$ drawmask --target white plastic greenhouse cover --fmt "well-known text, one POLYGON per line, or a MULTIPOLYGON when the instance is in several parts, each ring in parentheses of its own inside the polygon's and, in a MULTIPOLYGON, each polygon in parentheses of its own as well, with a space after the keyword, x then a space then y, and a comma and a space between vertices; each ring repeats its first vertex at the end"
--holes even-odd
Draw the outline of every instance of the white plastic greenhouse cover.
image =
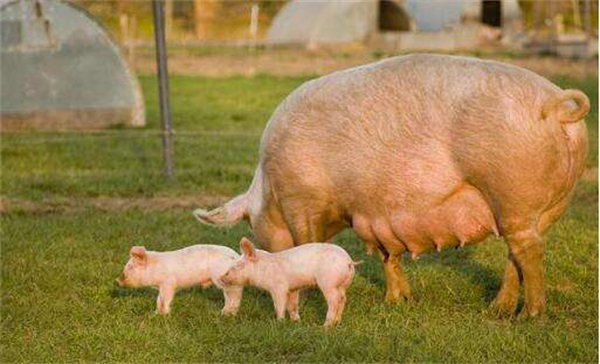
POLYGON ((273 43, 343 43, 363 40, 377 29, 377 20, 378 2, 372 0, 332 1, 314 1, 292 0, 283 7, 276 16, 268 32, 267 37, 273 43))
POLYGON ((140 126, 145 124, 145 113, 143 99, 137 79, 127 65, 118 47, 99 23, 83 10, 73 5, 59 1, 15 0, 17 1, 0 1, 0 120, 2 129, 93 129, 118 124, 140 126))
MULTIPOLYGON (((334 43, 343 43, 361 41, 378 32, 378 13, 380 0, 291 0, 283 6, 274 19, 266 37, 273 43, 305 44, 334 43)), ((394 2, 405 10, 414 22, 418 31, 434 32, 457 26, 463 17, 480 18, 482 0, 405 0, 394 2)), ((502 12, 503 22, 507 23, 516 19, 520 19, 520 10, 517 0, 502 0, 502 12)))

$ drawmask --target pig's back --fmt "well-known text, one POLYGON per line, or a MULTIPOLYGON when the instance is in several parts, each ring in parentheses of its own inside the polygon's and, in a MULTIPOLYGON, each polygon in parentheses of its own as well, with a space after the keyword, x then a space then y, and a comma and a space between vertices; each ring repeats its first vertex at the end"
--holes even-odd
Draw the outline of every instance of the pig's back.
POLYGON ((198 244, 174 251, 161 253, 162 257, 163 263, 174 276, 177 280, 180 286, 189 286, 213 280, 224 273, 236 260, 240 256, 235 251, 228 247, 217 245, 208 245, 198 244))
POLYGON ((336 265, 345 266, 352 261, 348 253, 341 247, 333 244, 325 243, 308 243, 277 253, 285 262, 285 266, 289 273, 298 275, 318 273, 320 267, 325 266, 331 267, 336 265))
POLYGON ((237 259, 240 255, 232 249, 226 246, 218 245, 199 244, 184 248, 174 252, 176 254, 182 255, 191 260, 218 259, 237 259))
MULTIPOLYGON (((297 197, 328 210, 331 216, 350 216, 352 226, 364 220, 394 220, 395 234, 418 245, 435 238, 443 244, 458 244, 458 240, 479 241, 496 228, 494 215, 524 210, 519 201, 530 203, 525 209, 539 208, 548 202, 542 199, 558 199, 568 171, 569 152, 561 124, 541 120, 541 108, 547 100, 561 90, 546 79, 526 70, 495 62, 459 57, 428 55, 414 55, 395 58, 369 65, 335 73, 304 84, 282 102, 269 122, 261 142, 261 167, 268 183, 285 209, 297 209, 297 197), (535 189, 528 188, 534 184, 546 186, 535 189)), ((582 139, 584 126, 573 124, 582 139)))
POLYGON ((528 71, 496 62, 482 61, 470 58, 429 55, 415 55, 394 58, 373 64, 335 73, 306 83, 290 95, 278 108, 264 133, 261 152, 266 170, 277 171, 282 175, 293 175, 303 183, 334 188, 352 179, 372 193, 374 185, 381 187, 386 178, 411 178, 415 180, 431 179, 432 168, 444 167, 443 176, 437 171, 438 184, 445 186, 462 179, 461 167, 458 162, 456 145, 464 142, 486 144, 486 148, 494 147, 494 141, 499 149, 505 149, 503 143, 514 141, 518 133, 539 133, 534 138, 560 135, 559 125, 531 125, 537 122, 543 102, 559 89, 547 80, 528 71))

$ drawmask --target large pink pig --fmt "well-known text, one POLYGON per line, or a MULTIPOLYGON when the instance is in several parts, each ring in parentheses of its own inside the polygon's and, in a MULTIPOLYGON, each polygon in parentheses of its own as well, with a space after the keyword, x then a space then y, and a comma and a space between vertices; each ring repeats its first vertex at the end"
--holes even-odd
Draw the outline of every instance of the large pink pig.
POLYGON ((233 224, 248 219, 259 243, 267 250, 278 251, 309 242, 327 241, 344 228, 352 227, 370 250, 377 249, 382 257, 387 283, 386 300, 395 301, 410 297, 410 288, 400 266, 402 253, 408 251, 414 256, 426 251, 479 242, 492 233, 502 235, 510 248, 502 287, 492 307, 500 314, 512 315, 515 311, 522 277, 525 299, 522 317, 542 314, 545 306, 542 234, 563 214, 572 195, 574 185, 583 172, 587 153, 587 132, 583 119, 591 109, 587 96, 578 90, 564 90, 532 72, 506 64, 463 57, 417 54, 393 58, 328 75, 306 83, 289 95, 276 109, 262 136, 259 164, 249 190, 213 211, 195 210, 196 217, 203 222, 215 225, 233 224))

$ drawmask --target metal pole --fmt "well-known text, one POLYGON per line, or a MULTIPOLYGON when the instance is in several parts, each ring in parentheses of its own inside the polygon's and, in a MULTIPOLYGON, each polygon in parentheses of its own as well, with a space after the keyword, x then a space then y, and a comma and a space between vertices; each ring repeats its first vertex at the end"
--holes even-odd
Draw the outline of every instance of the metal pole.
POLYGON ((172 179, 173 175, 173 159, 172 128, 170 107, 169 98, 169 85, 164 26, 164 4, 163 0, 153 0, 154 29, 155 33, 156 56, 158 75, 159 97, 161 116, 162 130, 163 128, 162 139, 163 149, 164 173, 168 179, 172 179))

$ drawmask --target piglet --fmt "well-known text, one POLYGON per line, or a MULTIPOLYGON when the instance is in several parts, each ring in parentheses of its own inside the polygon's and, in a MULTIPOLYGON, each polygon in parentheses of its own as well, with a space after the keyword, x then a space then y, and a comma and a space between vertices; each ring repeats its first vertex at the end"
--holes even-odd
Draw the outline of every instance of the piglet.
POLYGON ((200 285, 205 288, 213 284, 223 290, 225 301, 221 314, 225 315, 237 313, 241 300, 243 289, 241 285, 230 284, 226 287, 222 286, 219 279, 240 257, 234 250, 223 246, 211 245, 195 245, 174 251, 164 252, 147 251, 144 246, 133 246, 130 251, 130 258, 120 276, 115 280, 120 287, 157 287, 159 291, 157 302, 157 312, 161 314, 168 314, 173 297, 177 289, 200 285))
POLYGON ((331 326, 341 321, 341 317, 346 303, 346 291, 353 279, 355 266, 361 262, 354 262, 344 249, 336 245, 323 243, 314 243, 306 244, 287 250, 276 253, 255 249, 254 244, 245 237, 240 242, 240 247, 243 254, 231 268, 221 277, 221 281, 225 287, 245 285, 252 285, 270 292, 273 300, 277 318, 283 319, 287 310, 291 319, 295 321, 300 319, 298 309, 299 293, 300 289, 313 286, 318 286, 326 299, 328 306, 328 310, 324 326, 331 326))

